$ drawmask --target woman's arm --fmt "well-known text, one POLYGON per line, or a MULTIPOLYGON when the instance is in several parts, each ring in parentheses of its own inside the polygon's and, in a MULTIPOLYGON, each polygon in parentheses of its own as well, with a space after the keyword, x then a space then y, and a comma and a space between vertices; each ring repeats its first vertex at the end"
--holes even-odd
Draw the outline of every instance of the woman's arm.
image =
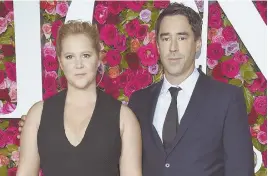
POLYGON ((27 119, 22 130, 21 136, 20 147, 20 157, 18 169, 16 176, 38 176, 39 171, 40 163, 37 145, 37 134, 40 122, 42 110, 43 108, 43 102, 39 102, 32 106, 27 115, 27 119))
POLYGON ((122 148, 120 162, 120 176, 142 176, 142 143, 140 126, 133 112, 127 107, 123 105, 122 104, 120 115, 120 127, 122 143, 122 148))

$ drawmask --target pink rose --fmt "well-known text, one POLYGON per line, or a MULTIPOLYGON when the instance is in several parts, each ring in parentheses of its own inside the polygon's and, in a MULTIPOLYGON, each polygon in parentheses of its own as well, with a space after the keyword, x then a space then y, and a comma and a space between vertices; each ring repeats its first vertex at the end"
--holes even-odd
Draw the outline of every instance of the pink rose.
POLYGON ((149 66, 148 69, 149 73, 155 75, 158 73, 159 66, 157 65, 159 64, 154 64, 156 65, 149 66))
POLYGON ((8 9, 9 11, 13 11, 13 1, 5 0, 4 0, 4 4, 7 10, 8 9))
POLYGON ((3 89, 1 90, 8 88, 9 88, 10 85, 10 81, 7 77, 6 80, 5 78, 1 84, 0 82, 0 90, 3 89))
POLYGON ((119 51, 118 50, 114 50, 112 49, 107 52, 105 60, 106 60, 109 65, 109 66, 113 67, 119 65, 121 61, 121 55, 119 51))
POLYGON ((56 9, 56 13, 60 15, 61 17, 65 17, 67 13, 68 9, 68 7, 69 7, 67 2, 59 2, 61 1, 57 2, 56 9))
POLYGON ((262 157, 263 163, 265 168, 267 168, 267 150, 266 150, 262 152, 262 157))
POLYGON ((163 9, 167 7, 168 7, 168 6, 170 3, 170 1, 153 1, 153 3, 154 7, 159 9, 163 9))
POLYGON ((146 1, 141 1, 137 0, 135 1, 130 1, 126 2, 127 7, 132 10, 137 12, 141 11, 142 7, 145 2, 146 1))
MULTIPOLYGON (((4 148, 6 144, 7 140, 7 135, 4 133, 6 132, 1 129, 0 130, 0 148, 4 148)), ((1 166, 3 164, 1 163, 0 163, 1 166)))
POLYGON ((11 167, 13 168, 9 168, 8 171, 8 176, 16 176, 17 171, 17 167, 11 167))
POLYGON ((123 89, 126 85, 134 76, 135 75, 133 71, 129 69, 126 69, 124 72, 117 77, 117 81, 119 84, 119 88, 123 89))
POLYGON ((221 67, 223 75, 229 78, 234 78, 239 72, 239 64, 232 59, 230 59, 228 60, 223 62, 221 67))
POLYGON ((103 24, 106 22, 108 15, 109 12, 108 7, 107 7, 102 4, 98 4, 95 8, 94 13, 94 17, 97 21, 98 23, 103 24))
POLYGON ((122 2, 118 1, 110 1, 109 0, 108 5, 109 12, 113 14, 114 15, 118 15, 124 8, 124 4, 122 2))
POLYGON ((55 10, 56 4, 58 2, 54 1, 46 1, 46 5, 45 10, 48 14, 55 14, 55 10))
MULTIPOLYGON (((0 84, 2 84, 4 80, 5 76, 5 72, 2 70, 0 70, 0 84)), ((1 89, 1 88, 0 87, 0 89, 1 89)))
POLYGON ((257 134, 257 138, 260 143, 264 145, 267 144, 267 134, 264 132, 263 131, 259 131, 257 134))
POLYGON ((139 83, 140 82, 141 89, 142 88, 144 88, 148 86, 152 83, 152 76, 147 69, 144 69, 142 68, 138 70, 136 75, 135 77, 135 81, 136 79, 139 83))
POLYGON ((12 112, 16 109, 16 105, 9 102, 5 103, 3 106, 2 113, 4 114, 8 114, 12 112))
POLYGON ((138 90, 142 88, 141 82, 140 82, 137 80, 133 79, 127 83, 124 89, 124 94, 128 97, 130 97, 132 94, 133 93, 138 90))
POLYGON ((222 48, 225 48, 227 45, 228 44, 224 37, 221 35, 215 35, 217 36, 213 36, 212 39, 212 43, 220 43, 222 46, 222 48))
POLYGON ((225 55, 227 56, 229 56, 233 53, 237 53, 235 52, 239 51, 239 43, 236 41, 230 41, 232 42, 227 42, 227 44, 225 48, 225 55))
POLYGON ((207 52, 207 57, 212 60, 217 60, 222 59, 220 58, 224 55, 224 51, 223 48, 222 48, 220 43, 212 43, 208 45, 207 52))
POLYGON ((58 32, 59 28, 63 25, 63 22, 60 20, 56 20, 58 21, 54 21, 52 25, 51 32, 52 32, 52 36, 56 41, 58 32))
POLYGON ((155 39, 155 31, 154 30, 148 33, 147 34, 147 35, 144 40, 143 43, 143 45, 146 45, 150 43, 156 44, 155 39))
POLYGON ((146 66, 155 65, 157 63, 158 59, 158 52, 156 46, 150 43, 150 44, 140 47, 137 52, 138 52, 138 55, 141 61, 142 65, 146 66))
POLYGON ((148 30, 148 26, 146 25, 141 25, 138 30, 136 34, 136 37, 140 40, 144 40, 144 39, 147 35, 148 30))
POLYGON ((258 114, 265 116, 267 112, 267 97, 265 96, 257 96, 254 101, 253 106, 258 114))
POLYGON ((47 23, 42 25, 42 30, 47 39, 50 37, 51 33, 51 29, 52 27, 50 23, 47 23))
POLYGON ((221 18, 209 18, 208 21, 208 25, 209 27, 218 29, 222 27, 223 23, 221 18))
POLYGON ((265 119, 263 123, 260 127, 260 130, 266 133, 267 131, 267 119, 265 119))
POLYGON ((120 51, 125 51, 127 47, 126 43, 126 39, 125 35, 119 35, 115 36, 117 37, 114 44, 114 48, 120 51))
POLYGON ((265 91, 265 90, 267 87, 267 81, 261 72, 256 72, 256 73, 258 77, 259 78, 254 79, 253 83, 252 84, 247 86, 250 91, 254 93, 255 92, 259 91, 261 92, 265 91))
POLYGON ((0 155, 0 167, 3 166, 7 166, 9 163, 9 158, 1 154, 0 155))
POLYGON ((140 23, 138 19, 133 19, 135 20, 132 20, 126 24, 126 31, 130 38, 131 37, 135 37, 137 35, 138 31, 140 28, 140 23))
POLYGON ((218 64, 218 60, 214 60, 210 59, 207 58, 207 64, 209 68, 210 69, 214 69, 217 64, 218 64))
POLYGON ((18 129, 17 127, 9 127, 9 129, 8 127, 6 131, 7 139, 7 144, 19 144, 18 142, 17 135, 19 134, 18 129))
POLYGON ((17 102, 17 86, 16 82, 12 81, 10 88, 9 95, 11 99, 11 102, 17 102))
POLYGON ((48 55, 53 56, 51 57, 56 57, 56 50, 53 44, 49 42, 48 42, 44 45, 43 49, 43 53, 45 57, 48 55))
POLYGON ((213 3, 209 5, 209 14, 208 25, 209 27, 219 29, 221 27, 222 27, 221 11, 221 9, 218 3, 216 2, 217 3, 213 3))
POLYGON ((49 72, 52 71, 57 71, 59 67, 58 60, 56 58, 49 55, 47 55, 46 57, 45 55, 44 62, 44 66, 45 70, 49 72))
POLYGON ((43 86, 46 91, 51 92, 57 92, 57 87, 56 78, 52 76, 48 75, 46 76, 45 77, 43 82, 43 86))
POLYGON ((248 60, 248 56, 239 51, 238 51, 233 55, 233 59, 240 64, 243 64, 247 62, 248 60))
POLYGON ((237 39, 237 35, 233 27, 232 26, 228 26, 224 28, 222 32, 222 34, 226 41, 236 41, 237 39))
POLYGON ((46 100, 51 97, 55 95, 57 92, 58 91, 45 91, 45 93, 43 95, 43 99, 46 100))
POLYGON ((7 27, 8 24, 6 19, 2 17, 0 17, 0 34, 4 33, 6 31, 7 27))
POLYGON ((103 25, 105 26, 101 28, 100 35, 100 39, 104 41, 107 45, 112 45, 116 43, 116 41, 118 33, 117 28, 116 29, 115 25, 111 24, 105 24, 107 25, 103 25))
POLYGON ((7 77, 12 81, 16 81, 16 64, 12 62, 5 62, 4 64, 6 69, 7 77))
POLYGON ((5 17, 8 22, 10 22, 14 21, 14 13, 15 12, 11 11, 5 16, 7 17, 5 17))
POLYGON ((45 70, 44 69, 45 77, 48 76, 50 76, 56 79, 57 79, 58 75, 56 72, 57 71, 52 71, 48 72, 45 70))
POLYGON ((20 155, 19 151, 13 151, 11 154, 11 160, 15 162, 18 162, 19 160, 19 155, 20 155))

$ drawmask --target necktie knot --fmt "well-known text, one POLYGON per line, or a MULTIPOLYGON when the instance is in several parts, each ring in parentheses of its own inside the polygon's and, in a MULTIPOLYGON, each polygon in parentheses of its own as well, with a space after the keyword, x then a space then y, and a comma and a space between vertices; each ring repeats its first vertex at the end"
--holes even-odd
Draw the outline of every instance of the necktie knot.
POLYGON ((176 99, 179 91, 181 90, 181 88, 171 87, 169 89, 172 99, 176 99))

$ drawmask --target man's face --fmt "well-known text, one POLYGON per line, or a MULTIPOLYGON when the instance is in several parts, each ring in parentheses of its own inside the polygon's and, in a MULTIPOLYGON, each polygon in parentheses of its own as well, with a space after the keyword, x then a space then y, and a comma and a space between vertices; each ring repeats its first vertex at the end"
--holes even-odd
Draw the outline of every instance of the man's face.
POLYGON ((160 26, 159 33, 157 37, 158 43, 158 50, 160 54, 160 58, 164 68, 166 74, 173 76, 180 76, 186 74, 190 72, 194 69, 195 65, 195 55, 197 51, 201 49, 201 39, 195 40, 194 34, 186 16, 180 15, 174 15, 172 16, 167 16, 162 19, 160 26))

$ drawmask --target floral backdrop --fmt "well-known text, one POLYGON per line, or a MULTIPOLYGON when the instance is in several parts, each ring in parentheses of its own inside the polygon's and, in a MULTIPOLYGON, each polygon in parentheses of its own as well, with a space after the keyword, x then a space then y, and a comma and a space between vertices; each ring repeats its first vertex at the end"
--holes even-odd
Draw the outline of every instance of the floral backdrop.
MULTIPOLYGON (((129 98, 133 92, 146 87, 161 80, 162 76, 162 69, 159 63, 155 40, 154 23, 158 16, 159 12, 169 4, 169 1, 138 1, 134 2, 126 1, 98 1, 95 5, 94 17, 93 22, 97 24, 99 29, 102 43, 102 56, 105 67, 100 67, 100 69, 104 69, 105 73, 101 80, 101 75, 97 75, 97 83, 106 93, 110 94, 115 98, 127 104, 129 98)), ((267 81, 260 71, 250 54, 247 50, 217 2, 209 2, 207 67, 207 74, 222 82, 235 85, 243 88, 247 107, 248 118, 254 147, 262 153, 263 159, 262 167, 256 174, 256 176, 263 176, 267 174, 267 163, 266 159, 267 151, 267 81)), ((53 1, 40 1, 41 17, 41 26, 43 78, 43 98, 45 99, 66 88, 66 80, 63 74, 59 69, 59 65, 56 58, 55 46, 57 31, 64 22, 71 1, 53 1)), ((9 0, 0 0, 0 115, 13 112, 16 107, 17 98, 16 85, 16 65, 14 35, 13 2, 9 0)), ((18 119, 0 119, 0 175, 15 176, 19 159, 19 141, 16 137, 18 133, 18 119)), ((253 1, 259 13, 267 25, 267 1, 253 1)), ((201 16, 203 11, 203 2, 197 0, 196 3, 199 9, 201 16)))

